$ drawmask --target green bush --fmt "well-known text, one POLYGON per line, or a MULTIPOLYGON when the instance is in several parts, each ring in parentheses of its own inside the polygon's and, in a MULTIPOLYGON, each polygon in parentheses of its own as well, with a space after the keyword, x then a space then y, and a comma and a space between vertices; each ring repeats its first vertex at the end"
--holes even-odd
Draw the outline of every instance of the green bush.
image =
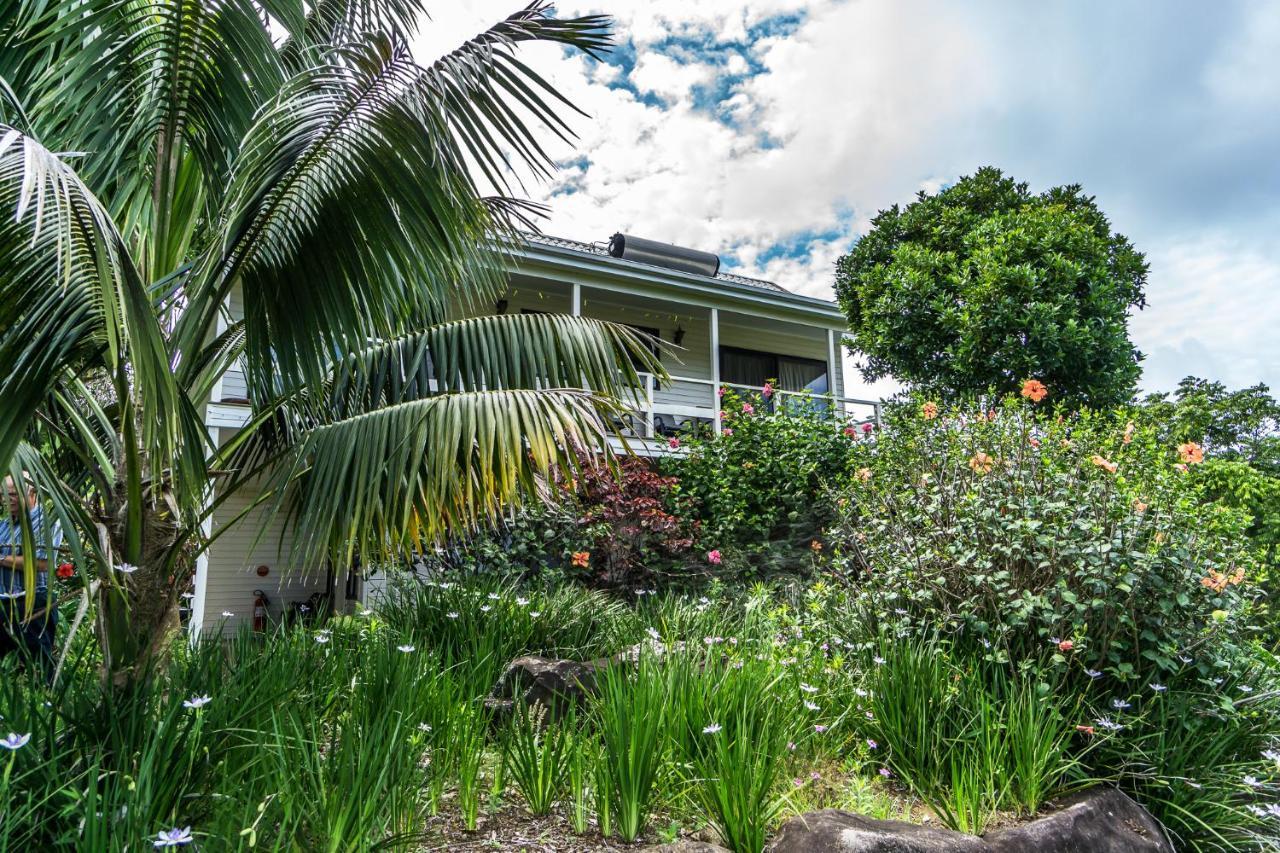
POLYGON ((849 436, 843 423, 829 417, 829 400, 771 402, 758 395, 745 395, 727 390, 721 399, 725 416, 723 434, 716 436, 693 434, 679 439, 687 454, 662 459, 662 471, 678 478, 677 492, 691 501, 702 528, 704 551, 717 550, 724 556, 722 575, 732 571, 759 576, 779 572, 809 572, 813 566, 811 543, 820 542, 837 515, 829 494, 830 487, 844 479, 860 430, 849 436))
POLYGON ((1241 544, 1246 516, 1229 508, 1200 501, 1176 447, 1160 443, 1148 428, 1128 428, 1124 420, 1085 411, 1068 418, 1040 414, 1033 405, 1010 398, 997 409, 939 411, 930 403, 905 405, 880 440, 859 449, 859 466, 844 494, 838 570, 856 587, 860 609, 886 625, 927 625, 989 646, 991 657, 1031 665, 1049 652, 1076 685, 1089 680, 1089 672, 1102 672, 1124 681, 1162 681, 1192 665, 1206 678, 1230 666, 1247 635, 1256 569, 1249 549, 1241 544))

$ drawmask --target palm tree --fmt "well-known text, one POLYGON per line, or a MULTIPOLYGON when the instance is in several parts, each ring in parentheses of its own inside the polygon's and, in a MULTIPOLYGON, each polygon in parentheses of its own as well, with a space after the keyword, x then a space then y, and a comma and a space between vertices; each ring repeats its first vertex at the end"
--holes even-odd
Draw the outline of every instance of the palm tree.
POLYGON ((477 525, 532 492, 553 470, 571 468, 578 449, 603 449, 605 415, 637 382, 633 362, 653 368, 640 341, 624 327, 575 317, 532 315, 466 318, 501 294, 503 257, 536 208, 511 197, 510 178, 521 165, 544 175, 552 166, 539 135, 572 136, 560 113, 573 106, 515 55, 519 43, 540 40, 595 55, 608 47, 607 18, 555 19, 542 2, 532 3, 425 68, 413 61, 405 40, 425 14, 421 0, 16 0, 0 11, 0 460, 16 476, 29 475, 64 528, 72 553, 96 575, 91 592, 106 673, 119 683, 139 675, 166 642, 210 512, 236 490, 255 488, 256 501, 288 514, 303 558, 390 560, 455 528, 477 525), (212 447, 200 411, 214 384, 234 363, 244 366, 253 418, 230 442, 212 447), (230 322, 226 308, 233 290, 242 294, 246 319, 230 322))

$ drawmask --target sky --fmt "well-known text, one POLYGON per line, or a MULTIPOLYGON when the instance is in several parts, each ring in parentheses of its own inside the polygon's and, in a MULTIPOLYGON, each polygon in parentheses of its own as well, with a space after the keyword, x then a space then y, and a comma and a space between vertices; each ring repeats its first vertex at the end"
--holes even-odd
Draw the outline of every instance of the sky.
MULTIPOLYGON (((620 231, 719 253, 725 270, 770 279, 795 292, 831 298, 835 259, 850 250, 878 210, 940 188, 985 165, 995 165, 1037 190, 1078 182, 1150 261, 1146 308, 1130 317, 1131 336, 1144 355, 1142 391, 1167 391, 1189 373, 1236 387, 1262 382, 1280 390, 1280 192, 1280 2, 924 2, 920 0, 629 0, 608 6, 564 0, 556 5, 559 16, 605 12, 613 16, 616 47, 602 62, 536 43, 520 55, 588 115, 573 117, 574 145, 550 146, 560 168, 552 181, 526 183, 525 196, 550 205, 543 232, 591 242, 620 231)), ((523 5, 523 0, 440 3, 412 43, 416 57, 428 62, 523 5)), ((854 376, 851 393, 878 395, 894 391, 894 382, 863 383, 854 376)))

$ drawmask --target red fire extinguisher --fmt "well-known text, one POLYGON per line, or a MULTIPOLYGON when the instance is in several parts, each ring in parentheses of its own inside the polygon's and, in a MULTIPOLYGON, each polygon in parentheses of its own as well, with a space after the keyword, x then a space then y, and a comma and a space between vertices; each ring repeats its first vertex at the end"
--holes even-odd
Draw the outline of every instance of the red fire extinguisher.
POLYGON ((260 589, 254 591, 253 615, 253 621, 252 623, 254 632, 261 632, 265 631, 266 627, 268 600, 264 592, 260 589))

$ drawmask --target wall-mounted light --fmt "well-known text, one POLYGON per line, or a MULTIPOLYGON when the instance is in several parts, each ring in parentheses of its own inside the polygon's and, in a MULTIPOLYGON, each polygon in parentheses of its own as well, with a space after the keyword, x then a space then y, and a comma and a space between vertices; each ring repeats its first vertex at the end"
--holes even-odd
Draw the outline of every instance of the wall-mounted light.
POLYGON ((507 312, 509 304, 507 299, 498 299, 495 304, 495 310, 497 314, 502 315, 507 312))
POLYGON ((678 325, 673 334, 673 343, 677 346, 681 346, 685 335, 685 331, 682 327, 678 325))

